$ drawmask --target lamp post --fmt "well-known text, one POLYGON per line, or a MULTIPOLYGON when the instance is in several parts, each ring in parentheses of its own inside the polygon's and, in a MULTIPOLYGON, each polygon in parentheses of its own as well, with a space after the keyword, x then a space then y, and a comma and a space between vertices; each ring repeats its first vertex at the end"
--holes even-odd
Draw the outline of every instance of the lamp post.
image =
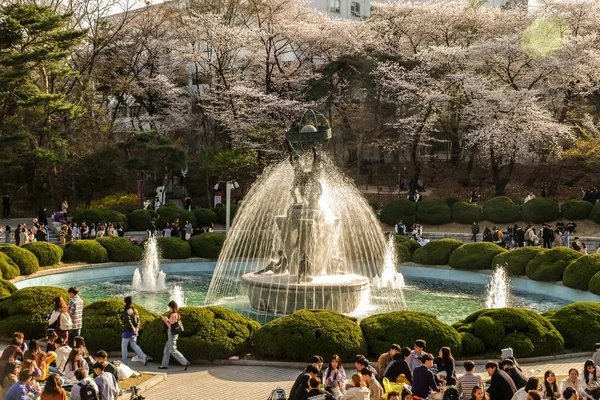
POLYGON ((227 236, 230 228, 231 214, 231 192, 232 188, 235 189, 239 188, 239 184, 234 180, 230 180, 226 181, 220 181, 213 187, 216 191, 219 187, 219 183, 226 183, 226 236, 227 236))

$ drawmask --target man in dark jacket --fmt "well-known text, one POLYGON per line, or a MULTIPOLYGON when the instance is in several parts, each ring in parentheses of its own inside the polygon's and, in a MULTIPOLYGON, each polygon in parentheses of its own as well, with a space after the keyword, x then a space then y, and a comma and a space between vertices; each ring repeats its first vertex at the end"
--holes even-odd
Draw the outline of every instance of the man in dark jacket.
POLYGON ((515 367, 511 359, 505 359, 500 363, 500 367, 510 376, 514 383, 517 390, 523 388, 527 384, 527 379, 524 374, 515 367))
POLYGON ((413 372, 412 389, 413 395, 425 399, 429 397, 430 392, 440 392, 439 382, 436 379, 434 374, 430 369, 433 365, 433 358, 430 354, 424 353, 421 357, 422 365, 415 368, 413 372))
POLYGON ((472 237, 471 241, 474 242, 478 241, 477 240, 477 234, 478 234, 480 230, 479 226, 476 221, 474 221, 471 229, 472 231, 472 237))
POLYGON ((308 389, 308 383, 310 379, 318 377, 319 373, 319 368, 313 364, 309 364, 296 379, 290 391, 289 400, 303 399, 308 389))
POLYGON ((489 388, 487 390, 491 400, 511 400, 512 397, 517 390, 513 381, 507 373, 499 368, 498 363, 491 361, 486 364, 486 369, 491 379, 489 388))
POLYGON ((551 228, 551 226, 544 224, 544 226, 542 234, 543 243, 543 247, 548 249, 552 248, 553 240, 554 242, 554 232, 551 228))
POLYGON ((382 378, 385 377, 391 382, 396 382, 398 377, 403 374, 410 384, 412 381, 412 374, 409 366, 406 360, 406 357, 410 357, 410 349, 406 347, 403 347, 400 353, 395 354, 390 362, 383 371, 382 378))

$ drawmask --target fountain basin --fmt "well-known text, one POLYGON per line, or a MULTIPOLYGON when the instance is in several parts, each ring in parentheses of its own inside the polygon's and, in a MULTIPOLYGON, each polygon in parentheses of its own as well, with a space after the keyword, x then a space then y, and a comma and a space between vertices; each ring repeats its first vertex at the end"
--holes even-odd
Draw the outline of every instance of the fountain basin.
POLYGON ((341 313, 350 313, 358 308, 364 295, 370 291, 369 278, 353 274, 335 275, 322 275, 313 277, 312 281, 297 283, 296 276, 287 274, 276 275, 268 273, 262 274, 248 273, 241 276, 242 286, 247 292, 250 305, 255 310, 279 314, 290 314, 298 310, 308 308, 325 309, 341 313))

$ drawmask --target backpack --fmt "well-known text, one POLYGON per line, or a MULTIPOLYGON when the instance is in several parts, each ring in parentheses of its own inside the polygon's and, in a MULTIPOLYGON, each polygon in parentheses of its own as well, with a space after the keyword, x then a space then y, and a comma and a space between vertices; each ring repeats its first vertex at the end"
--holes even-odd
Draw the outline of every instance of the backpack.
POLYGON ((286 395, 285 390, 280 387, 277 387, 277 388, 273 390, 267 400, 286 400, 286 395))
POLYGON ((100 400, 100 398, 96 390, 91 384, 90 382, 86 382, 85 385, 78 383, 78 385, 80 388, 80 399, 83 400, 100 400))
POLYGON ((457 390, 455 388, 451 387, 445 391, 443 396, 443 400, 457 400, 459 399, 459 395, 457 390))

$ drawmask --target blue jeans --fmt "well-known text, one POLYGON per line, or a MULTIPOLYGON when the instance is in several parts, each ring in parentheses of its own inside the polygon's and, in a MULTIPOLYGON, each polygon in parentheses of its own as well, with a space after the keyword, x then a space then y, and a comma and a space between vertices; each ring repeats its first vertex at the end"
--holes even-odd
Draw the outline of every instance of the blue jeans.
POLYGON ((147 357, 143 351, 137 343, 137 336, 130 338, 122 338, 121 351, 122 349, 122 362, 127 365, 128 357, 128 346, 131 345, 131 347, 139 357, 144 361, 147 357))
POLYGON ((81 335, 81 328, 76 328, 78 329, 73 329, 69 330, 69 344, 73 344, 74 340, 75 337, 81 335))
POLYGON ((179 335, 173 335, 170 329, 168 331, 168 339, 165 345, 161 365, 163 367, 168 367, 171 355, 182 365, 188 364, 188 360, 183 355, 180 351, 177 350, 176 342, 179 335))

